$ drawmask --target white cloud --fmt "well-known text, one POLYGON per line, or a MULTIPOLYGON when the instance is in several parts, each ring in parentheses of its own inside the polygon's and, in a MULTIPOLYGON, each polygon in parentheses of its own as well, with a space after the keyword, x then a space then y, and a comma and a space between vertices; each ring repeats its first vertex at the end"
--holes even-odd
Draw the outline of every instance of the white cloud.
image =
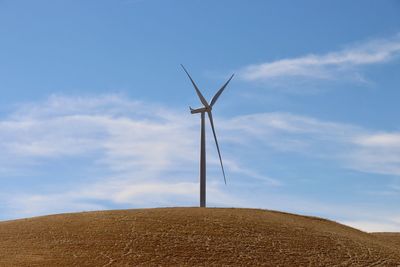
POLYGON ((391 222, 390 220, 374 221, 375 220, 361 221, 358 220, 354 221, 344 221, 340 223, 342 223, 349 226, 368 232, 400 232, 400 223, 396 222, 391 222))
MULTIPOLYGON (((127 100, 122 97, 111 95, 92 98, 87 98, 87 106, 84 98, 52 97, 45 103, 25 105, 0 122, 0 146, 3 152, 0 161, 3 168, 19 167, 31 161, 39 165, 49 159, 67 157, 95 156, 91 164, 100 164, 118 175, 139 174, 144 177, 157 177, 166 172, 179 170, 185 172, 197 168, 198 122, 185 114, 179 115, 170 110, 164 113, 164 108, 127 100)), ((243 145, 256 142, 262 146, 268 146, 278 151, 287 151, 308 154, 309 156, 336 160, 343 166, 363 171, 396 175, 400 174, 400 139, 400 133, 376 131, 346 124, 321 121, 314 118, 286 113, 260 113, 243 116, 239 116, 226 120, 218 118, 218 131, 222 137, 221 141, 243 145)), ((278 184, 276 180, 241 166, 240 162, 229 156, 224 154, 224 161, 231 171, 244 175, 278 184)), ((218 161, 213 153, 209 153, 209 163, 218 171, 218 161)))
POLYGON ((88 202, 89 201, 83 201, 79 198, 71 196, 63 193, 59 194, 29 194, 22 193, 15 195, 3 195, 2 198, 3 205, 6 205, 7 219, 15 219, 49 214, 52 213, 60 213, 82 211, 102 210, 108 208, 100 204, 88 202))
POLYGON ((400 175, 400 148, 399 139, 400 133, 396 132, 393 133, 377 131, 347 124, 322 121, 309 117, 295 115, 287 113, 262 113, 235 117, 223 123, 222 126, 225 130, 224 135, 229 137, 230 135, 241 136, 243 141, 256 142, 261 146, 267 146, 277 151, 304 154, 311 157, 334 161, 338 166, 364 172, 394 175, 400 175))
POLYGON ((387 133, 378 134, 375 134, 367 136, 362 136, 356 140, 355 141, 361 145, 363 146, 370 147, 392 147, 392 148, 396 147, 400 147, 400 135, 399 133, 395 134, 387 133))
POLYGON ((360 81, 366 81, 358 72, 359 68, 364 66, 388 62, 396 57, 400 54, 400 33, 391 38, 370 41, 349 47, 342 50, 319 55, 315 54, 311 54, 294 58, 289 58, 247 66, 238 72, 239 76, 243 79, 249 81, 266 81, 279 80, 287 83, 287 78, 302 79, 315 79, 319 80, 332 79, 344 79, 348 78, 360 81))
POLYGON ((173 118, 169 112, 162 113, 161 108, 147 106, 138 102, 125 100, 121 97, 111 95, 91 98, 76 98, 53 96, 45 103, 25 105, 18 109, 7 118, 0 122, 0 146, 4 152, 8 157, 18 158, 18 162, 13 160, 8 163, 15 164, 21 163, 24 159, 37 161, 66 156, 80 156, 95 153, 100 154, 99 160, 113 169, 135 168, 139 165, 153 170, 164 168, 174 161, 181 160, 183 164, 193 156, 191 147, 195 145, 192 137, 194 133, 193 123, 185 118, 173 118))

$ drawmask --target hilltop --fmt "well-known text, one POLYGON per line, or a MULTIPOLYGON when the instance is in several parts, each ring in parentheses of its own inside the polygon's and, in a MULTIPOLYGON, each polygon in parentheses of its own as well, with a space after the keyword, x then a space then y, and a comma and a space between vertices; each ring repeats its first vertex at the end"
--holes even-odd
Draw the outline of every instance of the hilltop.
POLYGON ((158 265, 169 266, 205 266, 220 265, 255 266, 259 265, 270 266, 395 266, 400 265, 400 248, 399 235, 387 233, 377 234, 369 234, 328 220, 273 211, 249 209, 191 208, 161 208, 159 209, 145 209, 104 211, 63 214, 0 222, 0 266, 146 266, 158 265))

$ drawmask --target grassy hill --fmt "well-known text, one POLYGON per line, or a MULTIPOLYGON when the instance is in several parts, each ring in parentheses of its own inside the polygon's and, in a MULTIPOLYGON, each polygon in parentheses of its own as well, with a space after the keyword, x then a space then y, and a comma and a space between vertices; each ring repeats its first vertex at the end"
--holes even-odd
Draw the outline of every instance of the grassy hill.
POLYGON ((400 248, 399 235, 386 233, 376 234, 369 234, 328 220, 272 211, 248 209, 184 208, 163 208, 90 212, 54 215, 10 221, 0 222, 0 266, 136 266, 140 265, 149 266, 153 265, 172 266, 222 265, 253 266, 261 265, 268 266, 395 266, 400 265, 400 248))

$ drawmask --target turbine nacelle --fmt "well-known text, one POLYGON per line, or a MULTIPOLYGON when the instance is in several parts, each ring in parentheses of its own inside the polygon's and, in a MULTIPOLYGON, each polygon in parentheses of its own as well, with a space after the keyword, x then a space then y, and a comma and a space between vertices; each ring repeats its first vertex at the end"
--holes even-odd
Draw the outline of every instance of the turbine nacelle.
POLYGON ((211 106, 207 106, 209 107, 205 107, 194 109, 190 107, 189 106, 191 114, 194 114, 206 112, 211 112, 212 108, 211 106))

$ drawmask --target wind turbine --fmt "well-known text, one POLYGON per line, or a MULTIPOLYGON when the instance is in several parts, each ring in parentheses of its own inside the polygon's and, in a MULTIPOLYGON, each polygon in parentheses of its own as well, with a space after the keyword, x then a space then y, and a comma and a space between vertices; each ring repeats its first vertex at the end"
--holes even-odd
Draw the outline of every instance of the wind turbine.
POLYGON ((195 90, 203 106, 199 108, 195 109, 190 108, 191 114, 201 113, 201 137, 200 160, 200 207, 206 207, 206 155, 205 132, 205 113, 207 113, 211 126, 217 150, 224 179, 226 185, 226 179, 220 151, 219 146, 216 135, 212 114, 212 109, 217 100, 233 77, 234 75, 233 73, 226 83, 220 88, 211 100, 210 105, 200 91, 190 75, 183 65, 181 65, 183 69, 186 73, 194 87, 195 90))

